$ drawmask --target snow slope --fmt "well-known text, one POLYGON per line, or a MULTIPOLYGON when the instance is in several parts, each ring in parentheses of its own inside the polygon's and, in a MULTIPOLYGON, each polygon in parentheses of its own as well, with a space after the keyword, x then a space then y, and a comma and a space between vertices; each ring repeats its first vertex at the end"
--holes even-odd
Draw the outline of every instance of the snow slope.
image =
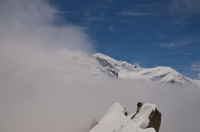
POLYGON ((161 66, 153 68, 144 68, 130 64, 125 61, 118 61, 108 56, 104 55, 100 53, 97 53, 92 56, 97 57, 99 57, 105 59, 115 67, 118 71, 119 78, 126 79, 145 80, 157 82, 164 83, 169 83, 177 85, 186 85, 194 87, 200 89, 197 87, 200 87, 199 83, 196 83, 199 81, 195 81, 179 73, 173 69, 169 67, 161 67, 161 66))
POLYGON ((155 129, 153 128, 147 128, 147 127, 149 123, 149 116, 153 109, 155 112, 156 106, 157 105, 149 104, 144 104, 140 110, 140 111, 132 120, 131 117, 136 113, 133 113, 127 116, 124 115, 125 111, 126 111, 123 106, 122 106, 118 103, 114 103, 116 104, 113 104, 105 115, 100 121, 90 132, 155 132, 155 129))

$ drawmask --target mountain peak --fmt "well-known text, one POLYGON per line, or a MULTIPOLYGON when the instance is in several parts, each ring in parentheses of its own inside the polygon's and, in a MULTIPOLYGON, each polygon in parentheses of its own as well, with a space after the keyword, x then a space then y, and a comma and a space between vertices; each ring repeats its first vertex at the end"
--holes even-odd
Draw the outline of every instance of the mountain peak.
POLYGON ((176 85, 185 85, 195 87, 197 88, 199 83, 195 83, 199 81, 194 81, 191 79, 181 74, 172 68, 167 66, 168 67, 160 66, 152 68, 143 68, 129 63, 125 61, 119 61, 112 58, 106 55, 99 53, 97 53, 93 55, 95 58, 100 58, 107 62, 107 63, 113 67, 111 68, 116 70, 118 74, 117 75, 118 78, 127 79, 133 79, 137 80, 139 79, 152 81, 162 83, 168 83, 176 85))

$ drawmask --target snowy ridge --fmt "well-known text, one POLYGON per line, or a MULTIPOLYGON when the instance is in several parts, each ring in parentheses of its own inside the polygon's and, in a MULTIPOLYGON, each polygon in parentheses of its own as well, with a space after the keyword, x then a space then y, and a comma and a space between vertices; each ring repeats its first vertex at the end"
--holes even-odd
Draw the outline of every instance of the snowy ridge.
POLYGON ((98 57, 102 58, 106 60, 113 65, 116 69, 120 71, 124 70, 133 71, 137 71, 141 70, 141 68, 134 65, 132 65, 128 63, 125 61, 118 61, 110 57, 100 53, 97 53, 92 56, 97 57, 98 57))
POLYGON ((118 70, 111 64, 105 59, 99 58, 101 57, 96 57, 96 60, 109 72, 111 76, 119 77, 118 76, 118 70))
POLYGON ((149 103, 144 104, 140 110, 140 112, 136 114, 136 115, 132 120, 131 118, 135 113, 133 115, 133 113, 127 116, 124 115, 125 110, 123 106, 122 106, 118 103, 114 103, 116 104, 113 104, 105 115, 100 121, 90 132, 137 132, 155 132, 155 129, 153 128, 147 128, 147 127, 149 123, 149 116, 153 109, 155 112, 156 106, 157 105, 151 104, 147 104, 149 103))
POLYGON ((105 59, 115 67, 118 71, 118 77, 123 79, 127 79, 144 80, 153 81, 161 83, 170 83, 176 85, 186 85, 191 86, 196 88, 200 87, 198 82, 200 82, 199 80, 197 80, 195 81, 179 73, 173 69, 169 67, 161 67, 161 66, 153 68, 144 68, 130 64, 124 61, 118 61, 108 56, 104 55, 100 53, 97 53, 92 56, 97 57, 99 57, 105 59))

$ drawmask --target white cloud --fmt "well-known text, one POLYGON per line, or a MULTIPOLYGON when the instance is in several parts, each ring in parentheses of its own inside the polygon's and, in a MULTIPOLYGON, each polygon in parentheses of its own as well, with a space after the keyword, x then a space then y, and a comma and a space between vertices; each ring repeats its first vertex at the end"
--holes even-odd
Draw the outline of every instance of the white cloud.
POLYGON ((61 11, 57 10, 44 0, 21 0, 17 1, 13 0, 0 1, 0 25, 1 31, 0 29, 1 51, 2 49, 3 45, 11 44, 11 40, 14 45, 21 44, 28 46, 36 47, 41 49, 48 50, 55 50, 58 48, 66 48, 71 50, 80 49, 85 51, 92 52, 92 44, 88 35, 82 29, 82 27, 67 23, 66 24, 58 13, 66 13, 61 11))
POLYGON ((68 14, 73 12, 60 11, 55 11, 55 13, 64 14, 68 14))
POLYGON ((109 29, 110 31, 114 30, 114 25, 111 25, 109 29))
POLYGON ((198 0, 172 0, 170 4, 169 11, 174 14, 179 14, 184 16, 189 15, 200 13, 200 1, 198 0))
POLYGON ((162 47, 170 47, 168 48, 178 47, 186 45, 189 45, 200 41, 200 39, 198 38, 188 38, 184 39, 184 37, 182 40, 174 41, 166 43, 163 43, 155 44, 162 47))
MULTIPOLYGON (((200 71, 200 62, 196 62, 191 64, 190 70, 199 71, 200 71)), ((200 74, 199 73, 199 75, 200 75, 200 74)))
POLYGON ((156 15, 154 13, 150 13, 142 12, 144 13, 138 12, 126 11, 122 11, 115 14, 119 15, 132 16, 143 16, 152 15, 156 15))
MULTIPOLYGON (((57 63, 51 66, 51 62, 58 60, 67 64, 65 58, 58 58, 55 54, 58 50, 63 49, 74 50, 79 49, 88 52, 93 52, 93 46, 90 38, 84 31, 84 27, 80 27, 69 23, 65 23, 59 14, 59 10, 57 10, 44 0, 0 0, 0 119, 0 131, 18 131, 22 132, 41 131, 46 131, 50 132, 57 131, 63 132, 69 130, 74 132, 79 120, 74 114, 74 116, 75 120, 69 118, 63 112, 64 109, 69 112, 71 108, 74 111, 78 110, 72 106, 69 109, 68 105, 62 105, 64 108, 59 108, 55 106, 59 104, 62 99, 51 97, 48 99, 45 97, 48 101, 42 105, 40 98, 37 102, 39 96, 52 88, 58 88, 60 87, 51 81, 56 79, 52 77, 50 66, 56 67, 57 63), (54 104, 54 106, 49 107, 47 105, 50 104, 54 104), (76 120, 76 125, 72 122, 70 126, 70 121, 74 122, 76 120), (10 120, 5 116, 9 115, 10 120), (28 101, 30 106, 25 103, 28 101)), ((76 128, 77 129, 84 130, 81 128, 76 128)), ((67 89, 71 87, 64 87, 67 89)))
POLYGON ((175 47, 177 45, 175 43, 171 42, 169 43, 162 43, 158 44, 158 46, 165 47, 175 47))
POLYGON ((94 21, 112 21, 112 19, 107 18, 103 17, 89 16, 89 20, 94 21))
MULTIPOLYGON (((194 62, 196 63, 192 63, 190 67, 190 70, 194 71, 198 71, 199 73, 200 69, 200 62, 194 62)), ((200 73, 198 75, 200 80, 200 73)))
MULTIPOLYGON (((114 32, 118 32, 120 31, 114 28, 115 26, 116 25, 111 25, 108 30, 114 32)), ((115 47, 117 47, 116 45, 115 47)))
POLYGON ((62 17, 55 12, 60 12, 53 7, 45 0, 17 0, 19 1, 12 0, 0 1, 0 72, 5 71, 11 67, 11 69, 16 69, 19 67, 25 67, 29 64, 29 60, 38 60, 35 58, 42 58, 44 57, 36 54, 29 54, 33 52, 31 51, 39 50, 52 53, 57 51, 58 49, 65 48, 72 51, 77 49, 85 51, 93 54, 93 45, 91 40, 89 36, 85 32, 86 27, 82 27, 71 24, 64 22, 62 17))

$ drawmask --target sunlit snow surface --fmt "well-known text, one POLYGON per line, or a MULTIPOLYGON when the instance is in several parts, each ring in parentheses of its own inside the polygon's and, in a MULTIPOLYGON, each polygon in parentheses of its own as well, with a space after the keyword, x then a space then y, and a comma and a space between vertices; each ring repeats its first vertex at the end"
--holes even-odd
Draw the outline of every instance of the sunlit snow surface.
POLYGON ((170 83, 174 85, 189 85, 198 89, 200 89, 196 87, 200 87, 199 83, 200 81, 196 81, 186 77, 179 73, 173 69, 169 67, 161 67, 161 66, 153 68, 144 68, 130 64, 125 61, 118 61, 110 57, 100 53, 97 53, 92 56, 97 57, 99 57, 105 59, 115 67, 118 69, 119 78, 126 79, 142 80, 158 82, 163 83, 170 83))
POLYGON ((199 94, 194 87, 181 85, 159 84, 149 81, 129 79, 120 79, 110 77, 106 70, 96 61, 94 57, 81 51, 74 51, 72 52, 65 49, 61 49, 53 53, 32 48, 21 45, 15 46, 6 46, 1 50, 7 52, 1 57, 0 76, 0 131, 3 132, 64 132, 86 132, 90 131, 92 122, 94 120, 100 121, 103 116, 109 107, 116 102, 118 102, 124 106, 127 110, 132 112, 136 111, 136 104, 140 101, 156 104, 162 114, 162 121, 160 131, 165 132, 173 131, 174 132, 181 132, 186 131, 199 132, 200 112, 200 99, 199 94))
POLYGON ((122 107, 119 103, 115 103, 115 104, 111 106, 107 113, 105 115, 100 121, 90 132, 155 132, 155 129, 153 128, 147 128, 149 121, 149 116, 152 111, 156 109, 156 106, 152 104, 144 104, 141 109, 139 113, 132 119, 130 118, 136 113, 133 113, 127 116, 124 115, 125 111, 124 107, 122 107))

